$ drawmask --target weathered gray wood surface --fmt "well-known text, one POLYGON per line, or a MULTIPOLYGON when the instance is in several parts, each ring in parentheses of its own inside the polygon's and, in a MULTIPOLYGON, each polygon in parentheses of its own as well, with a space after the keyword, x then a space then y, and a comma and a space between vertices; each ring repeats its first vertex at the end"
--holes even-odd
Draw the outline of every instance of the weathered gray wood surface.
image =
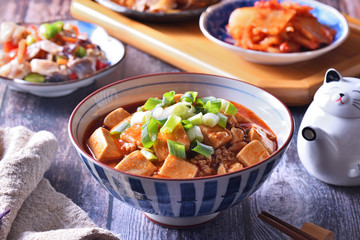
MULTIPOLYGON (((116 80, 138 75, 161 72, 174 72, 179 70, 130 46, 126 46, 126 56, 115 72, 106 78, 65 97, 55 98, 43 98, 13 91, 0 82, 0 127, 10 127, 23 125, 35 131, 48 130, 55 134, 60 144, 60 149, 49 170, 45 175, 56 189, 70 198, 88 213, 95 223, 102 227, 107 228, 121 235, 122 239, 288 239, 282 233, 262 222, 257 216, 261 210, 265 210, 300 228, 304 222, 312 222, 335 232, 337 239, 360 239, 360 188, 335 187, 323 183, 308 175, 299 160, 296 148, 296 140, 297 132, 286 155, 268 180, 256 193, 240 204, 221 213, 216 220, 200 228, 183 230, 169 229, 161 227, 149 221, 142 213, 127 206, 107 194, 92 177, 81 161, 71 144, 68 137, 67 128, 68 119, 75 106, 87 95, 100 87, 116 80)), ((71 0, 19 0, 14 1, 0 0, 0 21, 10 20, 18 22, 40 22, 71 18, 69 11, 71 0)), ((354 17, 360 18, 360 0, 320 0, 354 17)), ((297 130, 306 107, 290 108, 294 116, 297 130)))

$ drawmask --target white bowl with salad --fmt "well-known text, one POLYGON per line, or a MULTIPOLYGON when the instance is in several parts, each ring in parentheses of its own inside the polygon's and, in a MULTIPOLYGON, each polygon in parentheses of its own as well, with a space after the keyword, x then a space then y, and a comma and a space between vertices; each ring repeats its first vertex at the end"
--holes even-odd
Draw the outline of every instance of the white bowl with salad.
POLYGON ((10 88, 18 91, 25 92, 44 97, 58 97, 70 94, 79 88, 84 87, 92 83, 96 80, 111 72, 122 59, 125 53, 124 45, 119 41, 109 36, 104 29, 96 25, 82 21, 72 20, 58 20, 60 21, 38 24, 18 24, 11 22, 2 22, 0 26, 0 42, 1 46, 0 55, 0 81, 9 85, 10 88))

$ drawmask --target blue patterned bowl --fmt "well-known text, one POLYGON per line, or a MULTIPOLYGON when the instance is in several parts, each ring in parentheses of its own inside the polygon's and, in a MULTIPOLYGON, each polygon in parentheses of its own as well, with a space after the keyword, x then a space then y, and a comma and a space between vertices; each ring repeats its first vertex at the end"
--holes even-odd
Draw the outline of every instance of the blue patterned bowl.
MULTIPOLYGON (((317 18, 319 22, 330 27, 337 31, 333 42, 327 46, 316 50, 294 53, 271 53, 252 50, 247 50, 234 45, 234 40, 226 31, 225 27, 228 23, 228 20, 231 12, 237 8, 253 6, 257 0, 233 0, 231 1, 224 1, 209 7, 207 10, 202 13, 199 22, 200 28, 205 37, 217 44, 241 56, 246 60, 257 63, 278 65, 283 64, 289 64, 307 60, 317 57, 336 48, 345 41, 349 33, 349 28, 345 17, 335 9, 329 6, 313 0, 292 0, 293 2, 297 2, 303 5, 307 5, 313 7, 312 14, 317 18)), ((280 3, 285 0, 279 0, 280 3)))
POLYGON ((132 207, 144 212, 147 217, 156 222, 165 225, 179 227, 186 227, 204 223, 213 219, 222 211, 239 203, 257 190, 268 177, 279 162, 281 157, 287 149, 293 134, 293 119, 287 107, 276 98, 263 90, 247 83, 224 77, 204 74, 184 73, 167 73, 141 76, 119 81, 109 85, 93 93, 84 99, 75 109, 70 118, 68 128, 71 141, 88 169, 101 186, 117 199, 132 207), (223 175, 190 179, 168 179, 139 176, 126 173, 116 170, 97 161, 85 151, 82 144, 84 133, 89 124, 95 119, 106 114, 117 107, 136 102, 144 101, 150 97, 159 96, 170 90, 178 92, 183 92, 191 90, 198 91, 199 95, 220 97, 237 102, 250 109, 267 123, 277 136, 279 149, 267 159, 257 164, 240 171, 223 175))

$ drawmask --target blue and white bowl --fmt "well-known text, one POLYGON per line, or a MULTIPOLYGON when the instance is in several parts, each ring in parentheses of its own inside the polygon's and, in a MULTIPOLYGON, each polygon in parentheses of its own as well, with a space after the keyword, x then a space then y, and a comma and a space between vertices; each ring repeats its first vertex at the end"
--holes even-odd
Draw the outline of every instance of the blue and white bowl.
MULTIPOLYGON (((201 14, 199 22, 200 28, 205 37, 222 47, 226 48, 241 56, 246 60, 257 63, 264 64, 270 64, 274 65, 289 64, 312 59, 324 54, 334 49, 343 43, 349 35, 349 28, 345 17, 338 11, 332 7, 313 0, 291 0, 294 2, 298 2, 299 4, 313 7, 312 14, 317 18, 319 22, 330 27, 337 31, 333 42, 329 45, 320 49, 303 52, 291 53, 271 53, 245 49, 234 45, 234 40, 225 28, 228 22, 231 12, 237 8, 254 6, 254 3, 258 0, 232 0, 230 1, 224 1, 209 7, 209 8, 201 14)), ((279 0, 280 3, 285 0, 279 0)))
POLYGON ((0 77, 0 81, 8 85, 12 89, 17 91, 31 93, 31 94, 43 97, 58 97, 67 95, 82 87, 87 86, 99 79, 112 72, 124 57, 125 53, 125 46, 118 40, 109 36, 107 32, 101 27, 91 23, 75 20, 62 20, 63 22, 72 24, 78 26, 80 33, 86 33, 91 41, 99 46, 104 52, 109 62, 109 67, 102 70, 98 71, 91 75, 81 79, 71 80, 60 82, 33 83, 20 79, 13 79, 2 77, 0 77))
POLYGON ((263 90, 250 84, 233 79, 214 75, 187 73, 167 73, 142 76, 132 78, 116 82, 96 91, 84 99, 75 109, 70 118, 68 128, 71 141, 88 169, 97 181, 114 197, 128 205, 144 212, 148 218, 160 224, 178 227, 186 227, 204 223, 213 219, 222 211, 239 203, 256 191, 269 176, 278 163, 285 152, 292 138, 294 127, 293 118, 287 107, 276 98, 263 90), (234 101, 243 105, 251 110, 267 123, 277 136, 278 140, 278 150, 266 160, 240 171, 217 176, 205 177, 190 179, 168 179, 147 177, 129 174, 112 168, 97 161, 84 150, 83 143, 84 132, 92 121, 108 113, 118 107, 137 102, 144 101, 150 97, 161 97, 163 93, 172 90, 179 93, 193 90, 198 91, 200 96, 212 96, 219 97, 234 101))

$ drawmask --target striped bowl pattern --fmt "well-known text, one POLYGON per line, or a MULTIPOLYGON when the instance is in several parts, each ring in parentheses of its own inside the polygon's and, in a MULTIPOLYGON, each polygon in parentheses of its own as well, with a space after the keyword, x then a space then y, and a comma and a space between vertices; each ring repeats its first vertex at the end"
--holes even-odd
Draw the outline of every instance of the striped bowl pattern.
POLYGON ((240 202, 258 189, 269 176, 271 172, 276 166, 289 145, 293 132, 293 119, 287 108, 277 99, 268 93, 252 85, 233 79, 213 75, 186 73, 170 73, 166 74, 157 74, 137 77, 116 82, 97 91, 86 98, 76 107, 69 120, 69 134, 73 144, 87 167, 96 180, 113 196, 128 205, 151 215, 175 218, 185 218, 209 215, 220 212, 240 202), (159 96, 170 89, 179 92, 183 92, 192 90, 199 91, 199 95, 220 97, 237 102, 251 109, 269 125, 278 137, 279 148, 272 156, 258 164, 238 172, 217 176, 189 179, 166 179, 146 177, 129 174, 113 169, 95 160, 84 151, 82 145, 82 137, 87 126, 93 120, 120 106, 146 99, 150 97, 159 96))

